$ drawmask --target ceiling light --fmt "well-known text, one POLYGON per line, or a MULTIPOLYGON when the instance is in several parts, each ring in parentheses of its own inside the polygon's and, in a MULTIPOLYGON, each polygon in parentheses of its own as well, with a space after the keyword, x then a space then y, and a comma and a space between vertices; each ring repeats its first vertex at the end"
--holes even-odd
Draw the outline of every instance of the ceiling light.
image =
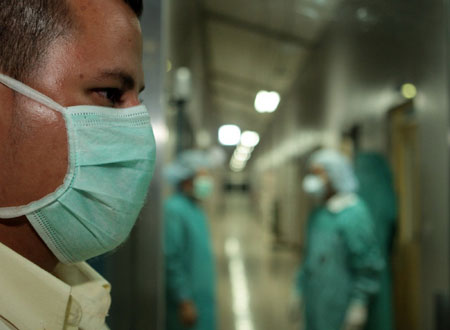
POLYGON ((251 156, 249 153, 237 153, 235 152, 233 156, 233 158, 239 161, 245 162, 249 160, 251 156))
POLYGON ((224 125, 219 128, 218 135, 219 141, 222 145, 229 146, 236 145, 240 142, 241 132, 239 127, 235 125, 224 125))
POLYGON ((231 170, 235 172, 240 172, 245 168, 241 167, 243 168, 239 167, 236 167, 230 166, 231 170))
POLYGON ((233 157, 230 162, 230 165, 233 166, 239 167, 243 166, 242 167, 246 165, 246 160, 238 159, 234 157, 233 157))
POLYGON ((241 136, 241 138, 240 142, 242 146, 253 148, 259 143, 260 139, 259 135, 257 132, 251 131, 244 131, 241 136))
POLYGON ((234 171, 239 172, 237 171, 241 171, 245 168, 246 164, 245 162, 232 161, 230 164, 230 168, 234 171))
POLYGON ((280 96, 278 92, 272 91, 271 92, 262 90, 257 93, 254 104, 256 110, 260 113, 268 112, 269 113, 274 112, 277 108, 279 104, 280 100, 280 96))
POLYGON ((415 86, 413 84, 409 83, 404 83, 401 88, 401 92, 404 97, 408 99, 413 99, 417 94, 417 90, 415 86))
POLYGON ((235 152, 242 153, 252 153, 252 152, 254 148, 252 147, 250 147, 244 146, 240 144, 238 147, 237 147, 235 152))

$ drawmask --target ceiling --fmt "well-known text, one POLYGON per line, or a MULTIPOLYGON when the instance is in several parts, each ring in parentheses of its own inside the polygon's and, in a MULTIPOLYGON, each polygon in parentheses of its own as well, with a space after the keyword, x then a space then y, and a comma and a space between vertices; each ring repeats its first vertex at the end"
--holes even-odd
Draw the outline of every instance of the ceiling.
POLYGON ((340 0, 226 0, 203 0, 201 9, 204 20, 206 66, 209 102, 219 124, 237 123, 243 130, 254 130, 261 133, 274 114, 259 114, 253 106, 256 93, 260 90, 278 91, 282 99, 288 93, 312 50, 320 38, 322 32, 333 15, 340 0))

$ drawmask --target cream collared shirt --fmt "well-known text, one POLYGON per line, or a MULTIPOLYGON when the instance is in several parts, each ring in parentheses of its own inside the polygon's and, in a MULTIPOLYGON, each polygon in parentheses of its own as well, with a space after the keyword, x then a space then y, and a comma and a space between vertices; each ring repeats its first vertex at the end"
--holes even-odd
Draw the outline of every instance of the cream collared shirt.
POLYGON ((110 306, 110 284, 86 263, 80 263, 72 265, 59 264, 52 274, 45 271, 36 265, 2 244, 0 244, 0 330, 99 330, 108 329, 105 324, 105 318, 110 306))

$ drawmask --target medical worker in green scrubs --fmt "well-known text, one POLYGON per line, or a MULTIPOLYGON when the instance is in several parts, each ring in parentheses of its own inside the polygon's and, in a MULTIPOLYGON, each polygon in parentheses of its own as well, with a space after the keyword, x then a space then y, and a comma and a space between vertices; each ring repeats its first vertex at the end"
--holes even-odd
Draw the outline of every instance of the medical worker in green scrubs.
POLYGON ((378 292, 380 285, 380 273, 384 266, 371 217, 366 205, 356 194, 358 183, 349 160, 337 151, 330 149, 316 151, 310 158, 308 164, 309 173, 303 180, 303 189, 319 204, 310 214, 306 236, 306 245, 303 262, 298 273, 297 282, 297 292, 300 301, 302 321, 306 330, 361 330, 366 327, 368 316, 368 307, 373 296, 378 292))
POLYGON ((175 192, 164 204, 164 244, 165 266, 166 300, 166 330, 175 330, 189 329, 196 330, 216 330, 215 301, 215 270, 207 218, 200 202, 211 194, 213 186, 212 180, 203 169, 209 167, 209 159, 207 154, 201 151, 189 150, 182 153, 166 170, 166 178, 173 185, 175 192))

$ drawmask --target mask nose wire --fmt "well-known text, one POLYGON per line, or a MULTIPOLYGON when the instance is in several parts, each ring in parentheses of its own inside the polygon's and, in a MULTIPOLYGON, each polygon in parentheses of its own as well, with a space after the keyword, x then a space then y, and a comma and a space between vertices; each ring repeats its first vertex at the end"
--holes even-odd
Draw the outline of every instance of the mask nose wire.
POLYGON ((65 108, 47 96, 22 83, 22 82, 16 80, 10 77, 0 73, 0 83, 25 96, 39 103, 59 112, 64 113, 65 108))

